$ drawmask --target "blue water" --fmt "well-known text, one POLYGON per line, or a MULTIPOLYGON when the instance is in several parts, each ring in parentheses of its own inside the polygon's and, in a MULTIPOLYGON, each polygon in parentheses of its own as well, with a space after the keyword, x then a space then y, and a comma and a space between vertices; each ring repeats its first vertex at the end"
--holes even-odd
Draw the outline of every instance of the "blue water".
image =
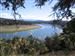
POLYGON ((13 33, 0 33, 0 38, 7 38, 5 39, 16 37, 14 36, 27 37, 31 35, 36 38, 43 39, 45 39, 48 35, 50 37, 56 34, 57 32, 58 36, 62 31, 63 30, 59 27, 57 26, 53 27, 55 26, 48 24, 37 24, 42 27, 40 28, 26 31, 22 31, 13 33))

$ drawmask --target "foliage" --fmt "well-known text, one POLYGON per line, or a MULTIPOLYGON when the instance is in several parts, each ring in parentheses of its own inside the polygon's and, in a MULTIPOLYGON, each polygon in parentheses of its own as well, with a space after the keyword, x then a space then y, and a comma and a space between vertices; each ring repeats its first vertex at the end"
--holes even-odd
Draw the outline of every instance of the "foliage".
MULTIPOLYGON (((72 18, 75 14, 75 12, 74 14, 71 10, 71 8, 74 8, 75 6, 75 0, 57 0, 57 2, 53 7, 53 9, 54 13, 52 14, 56 14, 57 18, 62 17, 61 19, 65 17, 67 18, 70 17, 72 18)), ((50 1, 48 2, 56 1, 54 0, 36 0, 37 4, 35 5, 40 6, 46 5, 45 4, 45 2, 50 1)))
POLYGON ((49 38, 51 37, 47 37, 45 40, 45 43, 49 50, 50 51, 56 50, 60 50, 61 49, 60 42, 60 41, 56 35, 55 37, 49 38))
POLYGON ((70 32, 75 32, 75 18, 74 18, 69 22, 67 24, 67 29, 68 27, 70 32))
POLYGON ((72 7, 74 6, 75 2, 75 0, 57 0, 59 1, 55 4, 54 9, 55 10, 59 9, 60 10, 68 10, 72 7))
POLYGON ((45 43, 48 48, 50 51, 55 50, 55 51, 60 50, 75 50, 75 34, 74 33, 71 33, 67 34, 61 34, 60 36, 56 36, 53 38, 54 37, 50 38, 48 36, 45 40, 45 43))
POLYGON ((59 12, 61 14, 62 18, 67 17, 65 18, 72 17, 74 16, 73 13, 70 9, 73 8, 75 4, 75 0, 58 0, 58 2, 54 5, 53 9, 55 9, 53 10, 59 12))
POLYGON ((29 36, 28 38, 24 38, 14 37, 13 39, 1 40, 0 43, 0 54, 3 55, 3 54, 6 55, 21 54, 31 54, 32 55, 39 51, 40 49, 40 51, 44 50, 40 48, 44 48, 44 46, 45 48, 44 43, 43 43, 38 39, 32 37, 34 36, 29 36))
POLYGON ((63 50, 65 53, 66 54, 70 51, 75 50, 75 34, 71 33, 67 34, 62 34, 59 36, 54 36, 50 38, 51 37, 48 37, 44 40, 46 41, 42 41, 38 39, 33 37, 32 35, 26 38, 23 38, 15 37, 11 39, 6 39, 8 40, 4 39, 6 40, 1 39, 0 42, 0 56, 3 55, 8 55, 6 56, 11 55, 16 54, 14 55, 21 54, 31 54, 32 55, 36 53, 43 54, 48 53, 50 50, 50 52, 53 51, 59 51, 63 50))
POLYGON ((18 7, 23 7, 24 9, 24 0, 0 0, 0 4, 6 8, 9 9, 9 7, 12 7, 12 10, 15 10, 13 11, 17 10, 18 7))
MULTIPOLYGON (((72 8, 73 8, 75 4, 75 0, 58 0, 58 2, 54 5, 53 10, 54 10, 56 14, 58 14, 57 16, 58 18, 60 13, 61 14, 62 18, 66 16, 68 18, 70 15, 72 18, 73 15, 71 10, 69 9, 72 8), (58 13, 58 12, 59 12, 59 13, 58 13)), ((4 7, 8 9, 11 7, 14 12, 15 10, 16 12, 17 8, 21 7, 25 8, 24 4, 25 2, 25 0, 0 0, 0 4, 4 7)), ((36 4, 35 6, 41 6, 45 5, 45 1, 46 3, 47 1, 51 3, 51 2, 55 0, 34 0, 36 4)), ((20 14, 16 13, 14 14, 18 14, 18 15, 20 14)))
POLYGON ((46 2, 49 0, 35 0, 35 2, 37 2, 36 6, 43 6, 45 3, 46 2))
POLYGON ((69 33, 75 33, 75 18, 72 19, 72 20, 67 23, 63 29, 63 32, 68 34, 69 33))

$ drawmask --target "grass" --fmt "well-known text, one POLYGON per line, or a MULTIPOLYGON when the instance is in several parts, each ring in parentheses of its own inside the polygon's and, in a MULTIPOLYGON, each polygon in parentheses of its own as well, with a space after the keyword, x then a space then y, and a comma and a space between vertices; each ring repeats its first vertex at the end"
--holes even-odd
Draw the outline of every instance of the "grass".
MULTIPOLYGON (((65 50, 61 50, 55 51, 53 50, 49 52, 46 52, 48 50, 44 49, 48 46, 45 46, 45 43, 43 43, 38 39, 34 38, 31 36, 27 37, 29 38, 22 38, 14 37, 14 38, 10 40, 11 39, 8 40, 0 39, 0 56, 75 56, 75 50, 66 50, 64 49, 65 50), (40 54, 40 50, 41 52, 44 51, 45 51, 44 53, 40 54), (42 46, 41 47, 41 45, 42 45, 42 46), (15 47, 16 47, 16 48, 15 49, 15 47), (37 50, 37 48, 38 48, 38 49, 37 50)), ((50 44, 49 42, 48 44, 50 44)))
POLYGON ((14 25, 3 25, 5 26, 0 26, 0 33, 9 33, 21 31, 24 31, 33 29, 40 28, 40 26, 34 25, 16 25, 18 26, 14 25))
POLYGON ((5 55, 10 56, 75 56, 75 45, 71 44, 74 42, 75 44, 75 39, 74 38, 75 36, 74 36, 71 34, 70 33, 68 37, 67 33, 65 36, 65 33, 63 37, 63 35, 57 36, 51 37, 53 38, 47 37, 46 38, 44 41, 39 40, 38 38, 34 38, 32 35, 26 38, 15 37, 11 39, 4 39, 0 38, 0 56, 7 56, 5 55), (67 40, 69 39, 72 41, 67 40), (72 38, 74 39, 71 39, 72 38))
MULTIPOLYGON (((56 35, 52 37, 46 37, 44 41, 39 40, 39 39, 32 36, 32 35, 26 38, 15 37, 11 39, 6 39, 8 40, 0 38, 0 56, 7 56, 5 55, 10 56, 75 56, 75 34, 74 33, 64 34, 65 33, 62 34, 58 35, 60 36, 56 35)), ((39 28, 39 26, 33 25, 18 25, 18 27, 16 28, 16 26, 13 25, 9 26, 2 26, 3 28, 1 29, 5 29, 2 31, 6 32, 4 31, 7 30, 11 32, 12 32, 11 29, 13 30, 14 28, 16 31, 17 28, 17 31, 20 30, 18 31, 22 30, 20 31, 24 30, 22 29, 27 30, 37 28, 39 28)))

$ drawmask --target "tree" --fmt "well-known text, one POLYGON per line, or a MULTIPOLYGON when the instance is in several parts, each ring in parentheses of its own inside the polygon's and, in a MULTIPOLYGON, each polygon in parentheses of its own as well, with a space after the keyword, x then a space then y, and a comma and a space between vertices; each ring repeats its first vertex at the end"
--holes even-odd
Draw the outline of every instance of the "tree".
MULTIPOLYGON (((66 17, 73 16, 71 10, 69 9, 75 7, 74 4, 75 6, 75 0, 58 0, 58 2, 54 5, 53 10, 54 11, 61 12, 61 14, 64 18, 65 15, 66 17)), ((0 0, 0 4, 6 8, 9 9, 9 7, 12 7, 12 10, 15 11, 17 10, 17 8, 21 7, 25 8, 24 4, 25 2, 25 0, 0 0)), ((49 2, 50 1, 51 2, 56 0, 34 0, 36 4, 35 6, 42 6, 46 4, 44 3, 48 1, 49 2)))
POLYGON ((16 12, 17 8, 21 7, 25 8, 24 4, 25 2, 24 1, 26 0, 0 0, 0 5, 3 7, 7 8, 9 10, 11 6, 13 12, 14 12, 13 16, 14 16, 15 21, 14 21, 17 27, 16 15, 18 15, 20 19, 21 15, 16 12))
POLYGON ((24 0, 0 0, 0 5, 1 5, 6 8, 9 9, 9 6, 10 8, 11 6, 13 11, 17 10, 18 7, 22 7, 25 8, 24 5, 24 0))
POLYGON ((75 14, 75 13, 71 11, 72 10, 70 9, 75 7, 75 0, 58 0, 58 2, 54 5, 53 10, 59 12, 60 12, 60 13, 63 19, 64 17, 69 18, 69 16, 72 20, 67 23, 67 27, 63 29, 66 33, 67 31, 70 32, 75 32, 75 28, 74 30, 75 26, 75 16, 74 18, 75 14), (66 30, 65 31, 65 29, 66 29, 66 30))
MULTIPOLYGON (((66 17, 67 18, 71 17, 69 18, 73 18, 75 15, 75 13, 71 11, 71 8, 75 7, 75 0, 57 0, 58 2, 54 5, 53 10, 55 15, 56 13, 57 18, 61 17, 59 18, 61 19, 66 17)), ((12 7, 13 12, 14 10, 14 17, 16 20, 16 16, 15 15, 17 15, 21 16, 16 12, 17 8, 21 7, 25 8, 24 4, 25 2, 25 0, 0 0, 0 4, 4 7, 8 9, 11 7, 12 7)), ((46 2, 51 2, 56 0, 34 0, 36 4, 35 6, 40 6, 40 7, 46 4, 44 3, 46 2)))
POLYGON ((75 0, 58 0, 58 2, 54 5, 53 10, 54 8, 54 11, 58 10, 58 13, 59 11, 63 18, 64 17, 66 16, 66 18, 71 17, 71 19, 74 15, 74 13, 69 9, 74 8, 75 2, 75 0))
MULTIPOLYGON (((24 4, 25 2, 25 0, 0 0, 0 5, 1 5, 6 8, 9 9, 11 6, 12 8, 12 10, 15 11, 17 10, 17 8, 21 7, 25 8, 24 4)), ((49 1, 47 0, 34 0, 36 4, 35 6, 40 6, 44 5, 46 1, 49 1)))

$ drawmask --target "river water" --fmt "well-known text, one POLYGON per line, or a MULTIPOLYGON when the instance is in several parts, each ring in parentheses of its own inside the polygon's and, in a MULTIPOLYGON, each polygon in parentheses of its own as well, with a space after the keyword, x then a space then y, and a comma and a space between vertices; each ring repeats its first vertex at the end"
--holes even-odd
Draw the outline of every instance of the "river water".
POLYGON ((17 32, 13 33, 0 33, 0 38, 6 38, 7 39, 15 37, 15 36, 24 37, 24 38, 30 36, 31 35, 36 38, 41 39, 45 39, 47 36, 50 37, 56 34, 58 34, 58 35, 62 32, 62 28, 57 26, 54 26, 50 24, 36 24, 42 27, 41 28, 35 29, 24 31, 17 32))

